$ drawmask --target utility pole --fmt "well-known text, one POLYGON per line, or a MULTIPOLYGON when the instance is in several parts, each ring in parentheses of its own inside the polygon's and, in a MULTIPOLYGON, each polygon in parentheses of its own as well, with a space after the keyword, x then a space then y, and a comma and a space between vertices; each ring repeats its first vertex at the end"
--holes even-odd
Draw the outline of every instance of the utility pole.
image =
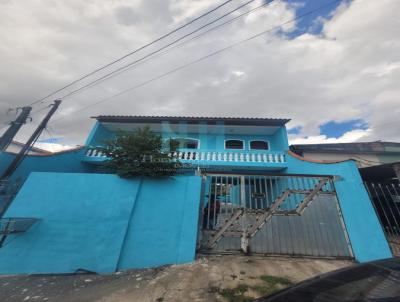
MULTIPOLYGON (((46 126, 51 117, 55 112, 58 108, 62 100, 55 100, 46 116, 44 118, 34 132, 14 159, 7 168, 0 178, 0 191, 6 192, 9 179, 14 172, 25 157, 29 150, 31 146, 35 143, 46 126)), ((14 196, 7 196, 3 202, 3 204, 0 209, 0 218, 2 218, 5 213, 12 202, 14 196)))
POLYGON ((22 107, 19 116, 14 120, 16 121, 11 122, 9 127, 0 139, 0 152, 6 150, 9 145, 12 141, 16 134, 22 126, 26 121, 32 109, 32 107, 22 107))
POLYGON ((16 169, 25 157, 31 146, 35 143, 46 126, 51 117, 55 112, 58 108, 62 100, 55 100, 46 116, 44 118, 31 136, 20 151, 13 160, 5 171, 0 178, 1 183, 8 180, 8 179, 16 169))

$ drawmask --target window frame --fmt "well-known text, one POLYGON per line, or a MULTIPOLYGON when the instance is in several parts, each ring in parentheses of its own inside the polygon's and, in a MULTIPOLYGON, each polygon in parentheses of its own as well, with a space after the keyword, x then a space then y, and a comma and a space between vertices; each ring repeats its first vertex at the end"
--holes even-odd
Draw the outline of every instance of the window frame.
POLYGON ((245 150, 245 140, 239 139, 225 139, 224 142, 224 150, 245 150), (231 140, 236 141, 241 141, 242 143, 242 147, 241 149, 237 148, 237 149, 230 148, 226 148, 226 142, 229 141, 233 141, 231 140))
POLYGON ((267 140, 257 139, 253 139, 255 140, 250 140, 248 143, 249 150, 258 151, 269 151, 271 150, 270 146, 270 142, 267 140), (256 141, 264 142, 266 143, 268 148, 266 149, 255 149, 251 148, 251 142, 255 142, 256 141))
MULTIPOLYGON (((200 148, 200 143, 201 143, 200 139, 189 137, 172 137, 169 139, 175 140, 179 139, 190 140, 197 141, 197 148, 192 148, 194 149, 188 148, 183 148, 181 149, 195 150, 199 150, 200 148)), ((180 149, 180 147, 177 148, 180 149)))

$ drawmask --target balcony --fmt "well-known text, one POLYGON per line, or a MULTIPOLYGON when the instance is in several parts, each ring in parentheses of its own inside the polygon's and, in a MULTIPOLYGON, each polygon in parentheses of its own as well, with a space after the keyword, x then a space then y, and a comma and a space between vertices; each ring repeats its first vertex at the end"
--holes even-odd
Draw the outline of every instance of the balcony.
MULTIPOLYGON (((252 169, 280 170, 287 167, 286 156, 284 152, 262 151, 228 150, 230 151, 213 151, 190 149, 180 149, 177 151, 169 153, 171 157, 175 158, 184 164, 191 164, 196 167, 198 166, 203 167, 205 166, 218 168, 219 167, 226 167, 239 168, 244 167, 252 169)), ((95 148, 88 148, 83 160, 89 163, 98 164, 105 161, 107 158, 103 152, 95 148)))

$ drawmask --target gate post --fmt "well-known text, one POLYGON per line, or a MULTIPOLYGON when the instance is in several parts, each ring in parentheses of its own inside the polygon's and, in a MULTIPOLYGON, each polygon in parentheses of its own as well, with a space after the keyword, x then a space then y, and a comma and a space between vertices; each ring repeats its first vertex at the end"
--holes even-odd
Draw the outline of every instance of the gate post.
POLYGON ((241 249, 243 253, 248 254, 249 241, 247 229, 246 218, 246 199, 245 180, 245 176, 241 176, 240 178, 241 182, 240 191, 240 204, 243 209, 243 214, 241 218, 241 226, 242 230, 241 241, 241 249))
POLYGON ((203 231, 202 227, 203 225, 204 205, 205 193, 207 178, 207 174, 200 174, 201 179, 202 177, 201 184, 201 188, 200 197, 198 221, 197 236, 197 244, 196 249, 199 249, 201 246, 201 241, 203 237, 203 231))
POLYGON ((246 177, 242 176, 240 178, 240 203, 241 207, 244 207, 244 209, 246 205, 245 200, 245 178, 246 177))
POLYGON ((246 228, 244 228, 241 237, 241 249, 245 255, 249 253, 249 238, 248 233, 246 228))

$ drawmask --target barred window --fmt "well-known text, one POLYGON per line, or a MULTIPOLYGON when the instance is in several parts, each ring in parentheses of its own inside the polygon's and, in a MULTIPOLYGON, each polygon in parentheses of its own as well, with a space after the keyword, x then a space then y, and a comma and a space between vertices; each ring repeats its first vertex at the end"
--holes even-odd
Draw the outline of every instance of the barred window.
POLYGON ((186 149, 198 149, 199 147, 199 142, 197 139, 185 138, 174 138, 173 140, 178 142, 179 144, 179 148, 186 149))
POLYGON ((269 150, 269 145, 267 141, 255 140, 254 141, 250 141, 250 149, 253 150, 269 150))
POLYGON ((225 149, 244 149, 244 144, 242 140, 226 140, 225 143, 225 149))

